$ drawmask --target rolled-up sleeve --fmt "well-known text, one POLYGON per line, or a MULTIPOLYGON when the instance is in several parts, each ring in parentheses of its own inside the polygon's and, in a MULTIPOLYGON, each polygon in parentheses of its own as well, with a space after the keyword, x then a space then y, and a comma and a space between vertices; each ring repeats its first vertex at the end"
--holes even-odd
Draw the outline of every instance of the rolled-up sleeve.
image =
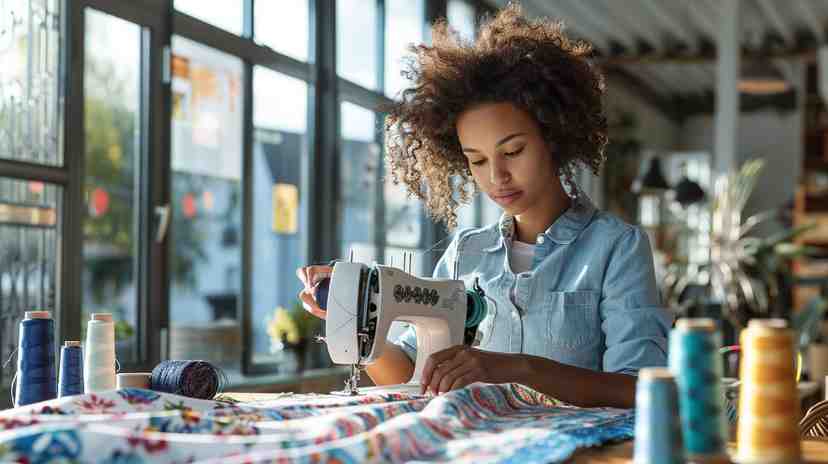
POLYGON ((636 375, 641 367, 665 366, 667 362, 667 338, 673 319, 663 306, 656 283, 651 249, 647 235, 638 228, 632 227, 621 235, 611 250, 603 285, 600 312, 606 348, 603 357, 603 371, 636 375))

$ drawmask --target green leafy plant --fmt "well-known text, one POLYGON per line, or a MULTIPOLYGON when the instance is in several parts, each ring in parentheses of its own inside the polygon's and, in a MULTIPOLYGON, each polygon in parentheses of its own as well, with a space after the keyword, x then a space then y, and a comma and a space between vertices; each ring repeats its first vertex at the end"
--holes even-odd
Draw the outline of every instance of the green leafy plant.
POLYGON ((126 340, 130 338, 134 335, 134 329, 132 325, 127 322, 123 320, 115 321, 114 327, 115 335, 115 340, 126 340))
POLYGON ((305 310, 301 302, 297 300, 292 307, 292 316, 296 324, 300 339, 310 341, 312 341, 314 337, 320 333, 321 329, 322 320, 305 310))
POLYGON ((764 162, 758 158, 744 163, 739 171, 717 179, 714 198, 709 207, 711 222, 710 238, 711 248, 708 262, 701 264, 681 264, 673 266, 669 271, 664 284, 666 300, 683 316, 692 308, 705 304, 706 300, 721 304, 723 317, 727 318, 734 327, 744 327, 748 319, 755 317, 789 316, 782 308, 787 307, 783 292, 784 287, 789 286, 790 272, 789 264, 793 258, 815 254, 815 249, 795 242, 796 237, 816 226, 811 224, 788 229, 765 238, 748 236, 757 226, 776 217, 777 211, 768 211, 754 215, 743 221, 743 211, 764 167, 764 162), (693 298, 684 299, 685 290, 693 286, 705 287, 707 291, 697 295, 693 298))

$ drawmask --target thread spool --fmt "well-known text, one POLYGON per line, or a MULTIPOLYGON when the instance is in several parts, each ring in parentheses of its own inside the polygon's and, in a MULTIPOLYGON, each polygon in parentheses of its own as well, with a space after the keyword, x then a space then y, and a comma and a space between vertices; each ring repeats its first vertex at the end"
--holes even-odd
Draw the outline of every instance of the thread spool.
POLYGON ((83 371, 85 392, 92 393, 116 389, 114 323, 110 313, 93 313, 88 323, 87 328, 83 371))
POLYGON ((205 361, 183 360, 168 360, 162 362, 153 369, 151 376, 151 386, 152 390, 176 394, 199 399, 212 399, 223 387, 226 382, 226 375, 220 369, 205 361))
POLYGON ((634 458, 634 463, 639 464, 661 463, 668 464, 678 464, 684 462, 684 453, 678 407, 678 389, 673 375, 667 368, 642 368, 639 372, 636 388, 636 404, 634 458))
POLYGON ((54 334, 54 322, 49 311, 30 311, 24 313, 24 319, 20 323, 19 328, 16 391, 14 397, 14 407, 21 406, 57 398, 57 391, 54 334))
POLYGON ((128 388, 135 388, 150 389, 151 385, 151 378, 152 374, 149 372, 143 372, 139 373, 121 373, 117 374, 117 389, 128 388))
POLYGON ((716 327, 715 321, 708 318, 678 319, 669 337, 669 366, 676 378, 682 429, 682 437, 687 456, 691 461, 698 462, 720 461, 726 458, 727 426, 725 415, 725 399, 721 383, 723 372, 722 360, 719 351, 721 344, 721 336, 716 327))
POLYGON ((83 394, 83 376, 82 372, 83 358, 80 341, 65 341, 64 345, 61 349, 61 353, 58 388, 58 397, 62 397, 83 394))
POLYGON ((811 379, 817 382, 819 382, 827 376, 828 376, 828 344, 824 343, 812 343, 808 349, 808 369, 811 379))
POLYGON ((739 421, 737 427, 737 450, 733 460, 739 464, 760 463, 800 463, 801 453, 797 422, 799 402, 793 362, 794 352, 794 333, 778 320, 764 320, 756 319, 749 321, 748 326, 740 335, 742 354, 740 373, 739 421))

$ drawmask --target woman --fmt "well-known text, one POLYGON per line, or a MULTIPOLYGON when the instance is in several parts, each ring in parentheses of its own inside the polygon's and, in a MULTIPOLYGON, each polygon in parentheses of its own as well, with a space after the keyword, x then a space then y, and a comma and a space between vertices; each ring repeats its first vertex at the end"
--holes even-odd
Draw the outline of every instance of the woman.
MULTIPOLYGON (((505 210, 498 224, 457 232, 433 273, 435 278, 449 278, 455 265, 468 286, 477 278, 490 300, 489 313, 480 326, 478 347, 453 347, 430 356, 423 373, 422 388, 437 394, 479 381, 492 383, 517 382, 575 405, 633 407, 637 369, 666 363, 666 337, 672 319, 661 307, 647 235, 606 212, 598 212, 572 181, 579 163, 597 174, 602 162, 607 129, 602 107, 603 79, 584 57, 591 51, 585 43, 569 41, 557 22, 525 20, 516 5, 510 5, 481 27, 475 43, 463 43, 441 22, 433 27, 433 46, 415 46, 415 59, 408 73, 413 84, 390 109, 386 121, 386 151, 394 181, 404 183, 412 195, 424 200, 431 214, 455 227, 457 200, 468 201, 470 186, 487 195, 505 210)), ((389 341, 384 355, 366 370, 377 385, 409 381, 416 356, 416 338, 411 328, 398 339, 389 341)), ((307 310, 320 317, 325 315, 313 299, 313 286, 331 271, 327 266, 311 266, 296 271, 306 288, 299 294, 307 310)))

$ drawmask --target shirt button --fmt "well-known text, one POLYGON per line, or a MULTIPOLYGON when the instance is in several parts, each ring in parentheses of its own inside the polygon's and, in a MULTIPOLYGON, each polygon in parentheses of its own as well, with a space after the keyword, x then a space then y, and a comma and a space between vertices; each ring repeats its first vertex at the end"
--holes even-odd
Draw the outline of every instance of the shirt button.
POLYGON ((544 236, 543 235, 539 235, 536 241, 537 244, 543 244, 545 240, 544 236))

